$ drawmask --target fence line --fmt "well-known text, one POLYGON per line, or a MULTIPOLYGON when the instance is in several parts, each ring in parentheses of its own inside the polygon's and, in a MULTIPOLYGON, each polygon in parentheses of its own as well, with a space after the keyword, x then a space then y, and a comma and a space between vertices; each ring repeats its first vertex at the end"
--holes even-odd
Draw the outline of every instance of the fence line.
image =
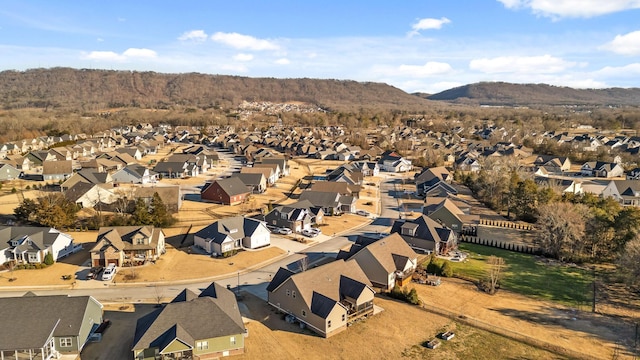
POLYGON ((529 224, 523 224, 509 221, 495 220, 484 219, 480 219, 479 222, 480 225, 483 225, 499 227, 509 228, 521 230, 533 230, 533 226, 529 224))
POLYGON ((505 241, 501 241, 489 239, 480 238, 476 236, 466 235, 462 234, 460 237, 460 241, 464 242, 476 244, 498 248, 506 250, 529 254, 538 254, 541 252, 540 248, 530 245, 518 243, 514 243, 505 241))

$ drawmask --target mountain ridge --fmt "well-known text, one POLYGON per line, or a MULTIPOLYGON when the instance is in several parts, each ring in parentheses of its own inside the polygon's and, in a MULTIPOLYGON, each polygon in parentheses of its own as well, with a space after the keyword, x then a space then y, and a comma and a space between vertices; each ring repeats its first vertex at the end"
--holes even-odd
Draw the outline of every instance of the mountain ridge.
POLYGON ((469 84, 450 89, 434 94, 426 96, 427 99, 432 100, 482 105, 511 106, 519 106, 542 105, 555 106, 578 105, 625 105, 636 106, 640 105, 640 88, 618 88, 592 89, 580 89, 542 84, 519 84, 503 82, 481 82, 479 83, 469 84))

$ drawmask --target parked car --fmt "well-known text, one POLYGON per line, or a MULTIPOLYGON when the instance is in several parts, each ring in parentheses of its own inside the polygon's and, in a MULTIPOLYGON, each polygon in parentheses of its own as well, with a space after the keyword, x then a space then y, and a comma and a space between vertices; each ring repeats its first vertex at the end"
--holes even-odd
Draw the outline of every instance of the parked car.
POLYGON ((302 229, 302 234, 308 237, 313 237, 318 236, 319 233, 310 229, 304 229, 303 231, 302 229))
POLYGON ((292 233, 292 230, 288 228, 284 227, 280 228, 279 227, 278 232, 279 234, 288 235, 292 233))
POLYGON ((317 235, 321 234, 321 230, 318 228, 311 228, 308 230, 316 234, 317 235))
POLYGON ((358 215, 367 217, 368 215, 369 217, 369 212, 362 210, 357 210, 356 213, 358 215))
POLYGON ((102 266, 98 266, 96 267, 92 267, 89 271, 87 275, 87 279, 94 279, 98 278, 104 269, 102 266))
POLYGON ((116 267, 115 264, 109 264, 107 268, 105 268, 103 273, 102 275, 102 279, 103 281, 107 281, 112 280, 115 275, 116 271, 116 267))

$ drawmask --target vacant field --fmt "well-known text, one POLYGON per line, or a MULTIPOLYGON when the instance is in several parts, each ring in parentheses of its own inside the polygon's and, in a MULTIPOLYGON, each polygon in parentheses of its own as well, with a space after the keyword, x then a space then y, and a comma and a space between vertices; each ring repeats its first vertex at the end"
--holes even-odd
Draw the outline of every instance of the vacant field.
POLYGON ((590 286, 593 279, 591 272, 580 268, 568 266, 562 266, 556 263, 542 262, 544 258, 475 244, 464 243, 460 244, 461 250, 469 252, 469 261, 462 263, 453 263, 454 272, 477 279, 484 277, 486 273, 486 259, 491 255, 504 258, 507 266, 501 286, 503 288, 521 294, 577 307, 587 305, 590 298, 590 286))
POLYGON ((395 301, 376 297, 376 304, 383 308, 383 312, 353 325, 346 330, 328 339, 321 338, 308 330, 302 330, 296 325, 285 323, 282 315, 277 313, 263 301, 248 294, 242 300, 241 308, 245 317, 252 320, 246 325, 250 332, 246 342, 246 353, 238 358, 243 359, 347 359, 421 359, 425 358, 442 359, 561 359, 553 354, 493 334, 454 322, 449 319, 426 312, 418 307, 395 301), (443 330, 454 330, 457 337, 434 351, 421 346, 423 342, 431 339, 443 330))
POLYGON ((424 285, 414 285, 425 307, 445 310, 459 316, 465 316, 469 322, 487 324, 490 328, 503 329, 516 335, 521 335, 596 358, 603 359, 611 359, 614 353, 618 352, 618 359, 631 359, 635 326, 633 322, 624 320, 618 317, 601 315, 579 310, 553 302, 540 300, 503 290, 494 295, 490 295, 479 290, 474 284, 458 279, 444 279, 442 285, 435 287, 424 285))

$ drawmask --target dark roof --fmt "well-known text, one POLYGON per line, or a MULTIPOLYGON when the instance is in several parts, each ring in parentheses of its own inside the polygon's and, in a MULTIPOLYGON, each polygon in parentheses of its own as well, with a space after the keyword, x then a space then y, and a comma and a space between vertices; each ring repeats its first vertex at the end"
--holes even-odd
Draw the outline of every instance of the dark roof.
POLYGON ((43 347, 51 334, 56 337, 63 336, 80 336, 80 330, 84 317, 86 309, 90 301, 96 301, 89 296, 70 297, 66 295, 55 295, 53 296, 33 296, 0 298, 0 319, 14 319, 19 314, 19 324, 18 328, 7 326, 0 326, 0 350, 11 350, 43 347))
POLYGON ((232 217, 221 219, 209 225, 195 233, 195 236, 205 239, 211 239, 216 243, 221 243, 228 236, 234 239, 243 239, 244 237, 251 236, 262 223, 262 222, 256 219, 239 216, 232 217))
POLYGON ((294 272, 285 268, 281 267, 276 273, 266 289, 268 292, 272 292, 286 280, 290 277, 295 274, 294 272))
POLYGON ((161 344, 165 344, 177 338, 195 347, 194 341, 202 339, 208 339, 244 333, 245 329, 235 296, 231 291, 217 284, 212 284, 209 288, 215 288, 216 297, 212 297, 205 294, 189 300, 172 302, 139 319, 136 326, 133 344, 133 349, 144 349, 161 344))
POLYGON ((236 177, 231 177, 225 179, 217 180, 215 181, 226 194, 230 196, 238 195, 247 193, 250 191, 240 178, 236 177))
POLYGON ((330 313, 335 306, 337 301, 332 299, 317 292, 313 291, 311 303, 311 309, 310 307, 311 312, 321 317, 322 318, 326 318, 330 313))

